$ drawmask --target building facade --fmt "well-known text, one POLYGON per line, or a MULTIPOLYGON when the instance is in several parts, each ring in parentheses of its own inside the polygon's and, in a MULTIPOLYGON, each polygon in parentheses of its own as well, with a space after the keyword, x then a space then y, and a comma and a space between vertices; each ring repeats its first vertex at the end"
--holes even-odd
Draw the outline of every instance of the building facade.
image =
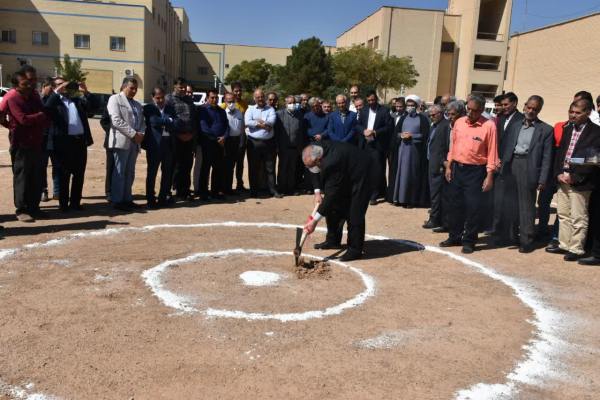
POLYGON ((540 118, 551 124, 568 120, 568 110, 575 94, 583 90, 591 92, 594 98, 600 94, 600 82, 595 77, 600 56, 589 47, 597 36, 600 23, 600 13, 595 13, 586 16, 526 32, 515 34, 511 36, 505 90, 514 92, 519 98, 522 105, 530 95, 540 95, 546 100, 540 118))
POLYGON ((0 62, 5 80, 27 62, 37 68, 39 77, 55 76, 54 59, 69 54, 72 59, 83 59, 82 69, 88 73, 86 82, 91 92, 104 93, 118 92, 123 78, 131 75, 139 81, 138 100, 148 100, 153 86, 171 84, 174 77, 179 74, 181 58, 181 41, 190 40, 188 18, 183 9, 173 7, 168 0, 119 0, 118 4, 108 1, 44 0, 19 0, 0 10, 1 25, 0 62))
POLYGON ((386 101, 393 97, 413 93, 428 101, 433 101, 436 96, 451 92, 462 98, 473 92, 482 94, 489 99, 502 93, 512 10, 512 0, 449 0, 448 10, 438 10, 416 9, 384 6, 337 38, 337 47, 346 47, 354 44, 376 48, 388 56, 411 56, 416 69, 420 75, 416 87, 401 92, 384 90, 382 96, 386 101))

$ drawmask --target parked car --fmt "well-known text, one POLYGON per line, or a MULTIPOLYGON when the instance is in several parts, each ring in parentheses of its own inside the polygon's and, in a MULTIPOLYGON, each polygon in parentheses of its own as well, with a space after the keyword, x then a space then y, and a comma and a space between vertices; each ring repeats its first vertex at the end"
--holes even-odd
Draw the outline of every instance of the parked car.
POLYGON ((12 89, 10 88, 4 87, 0 87, 0 103, 1 103, 3 98, 6 93, 12 89))
POLYGON ((90 110, 88 113, 88 118, 92 118, 96 115, 102 115, 107 106, 109 99, 112 95, 113 94, 106 94, 92 93, 91 95, 95 98, 97 102, 97 106, 95 110, 90 110))

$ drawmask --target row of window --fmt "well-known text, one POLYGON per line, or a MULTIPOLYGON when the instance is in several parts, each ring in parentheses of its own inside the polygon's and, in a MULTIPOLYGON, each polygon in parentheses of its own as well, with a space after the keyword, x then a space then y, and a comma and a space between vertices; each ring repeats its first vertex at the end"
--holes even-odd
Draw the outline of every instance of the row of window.
MULTIPOLYGON (((74 34, 74 47, 78 49, 90 49, 90 35, 78 34, 74 34)), ((38 46, 49 45, 48 32, 44 32, 32 31, 32 44, 38 46)), ((117 51, 125 51, 125 45, 126 39, 123 37, 110 37, 110 50, 117 51)), ((0 42, 16 44, 17 43, 16 32, 15 30, 1 30, 1 38, 0 42)))

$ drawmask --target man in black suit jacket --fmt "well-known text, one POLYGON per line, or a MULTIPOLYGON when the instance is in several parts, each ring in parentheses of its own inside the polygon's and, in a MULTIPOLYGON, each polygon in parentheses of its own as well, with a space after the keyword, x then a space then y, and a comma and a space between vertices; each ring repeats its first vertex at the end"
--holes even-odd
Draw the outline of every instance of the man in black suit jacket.
POLYGON ((443 223, 443 214, 451 211, 443 209, 442 194, 444 186, 448 183, 445 178, 445 165, 449 149, 450 122, 444 116, 445 112, 442 106, 438 104, 433 106, 429 112, 432 122, 431 133, 428 140, 426 149, 428 161, 428 172, 430 192, 431 211, 429 221, 424 224, 422 228, 431 229, 442 227, 443 223))
POLYGON ((112 177, 115 166, 114 149, 109 148, 108 144, 112 121, 106 107, 103 112, 102 116, 100 120, 100 124, 105 132, 105 138, 103 146, 105 148, 106 156, 106 166, 105 189, 105 195, 108 202, 111 200, 111 195, 112 177))
POLYGON ((375 205, 377 197, 385 195, 386 184, 385 173, 385 153, 389 145, 390 137, 394 127, 394 122, 391 117, 390 112, 388 108, 378 103, 377 95, 375 91, 369 91, 366 95, 368 107, 363 107, 359 115, 357 126, 358 148, 367 151, 370 156, 378 163, 380 169, 376 187, 371 195, 371 205, 375 205))
POLYGON ((172 107, 165 104, 165 95, 164 90, 160 87, 155 87, 151 92, 153 103, 149 103, 144 106, 144 114, 146 121, 146 130, 142 144, 142 148, 146 150, 147 165, 146 188, 146 199, 150 208, 167 207, 173 175, 174 152, 176 144, 177 130, 179 123, 175 111, 172 107), (160 166, 161 170, 161 178, 158 202, 156 201, 155 192, 156 177, 160 166))
POLYGON ((587 100, 579 100, 571 104, 569 111, 569 118, 570 124, 564 130, 554 163, 554 174, 559 184, 558 199, 559 237, 559 248, 546 248, 546 252, 564 254, 565 261, 576 261, 584 252, 584 248, 589 222, 589 203, 591 194, 596 188, 599 171, 597 166, 577 165, 579 160, 598 155, 600 151, 600 127, 591 122, 589 117, 592 109, 592 104, 587 100))
POLYGON ((45 106, 49 112, 52 120, 52 126, 48 134, 52 136, 53 149, 58 166, 59 194, 59 208, 63 213, 72 210, 83 210, 81 203, 85 172, 87 161, 87 147, 92 145, 93 141, 87 115, 88 111, 92 110, 97 106, 94 97, 88 92, 84 82, 79 83, 79 92, 84 95, 80 97, 72 97, 70 92, 66 87, 70 83, 61 77, 54 79, 54 93, 50 95, 46 101, 45 106), (68 192, 72 175, 71 192, 68 192))
POLYGON ((313 232, 321 218, 326 216, 327 230, 326 242, 315 245, 315 249, 340 249, 344 223, 348 221, 348 250, 339 260, 344 261, 350 261, 361 258, 365 238, 366 224, 365 218, 374 185, 379 174, 379 165, 373 161, 369 155, 350 144, 342 142, 325 141, 314 143, 305 148, 302 155, 303 161, 312 173, 315 192, 315 203, 321 203, 313 220, 307 223, 306 228, 309 232, 313 232), (326 196, 321 198, 321 190, 325 190, 326 196))
POLYGON ((499 244, 519 243, 519 252, 524 253, 529 253, 533 251, 532 247, 535 235, 536 203, 537 191, 544 189, 549 182, 553 168, 554 132, 552 127, 537 118, 543 107, 545 101, 539 96, 531 96, 526 103, 524 118, 520 124, 513 124, 510 130, 506 132, 502 147, 499 152, 501 163, 500 177, 498 184, 504 196, 495 199, 501 202, 493 208, 501 210, 502 230, 495 234, 500 236, 499 244))

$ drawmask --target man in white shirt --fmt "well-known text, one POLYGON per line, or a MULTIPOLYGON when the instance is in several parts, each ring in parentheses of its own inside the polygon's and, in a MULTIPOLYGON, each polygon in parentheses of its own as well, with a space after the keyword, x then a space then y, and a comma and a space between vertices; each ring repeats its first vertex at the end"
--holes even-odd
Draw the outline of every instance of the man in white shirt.
POLYGON ((256 105, 249 107, 245 114, 245 119, 246 131, 248 139, 248 156, 250 187, 250 195, 253 199, 258 197, 260 164, 263 164, 267 175, 267 182, 271 195, 277 198, 283 198, 283 195, 277 192, 275 185, 275 150, 274 127, 276 120, 276 114, 273 108, 266 105, 266 101, 264 91, 257 89, 254 93, 254 98, 256 105))
POLYGON ((243 162, 243 158, 240 159, 239 154, 243 148, 239 142, 243 139, 244 121, 244 115, 236 106, 236 100, 232 93, 225 94, 226 113, 229 124, 229 135, 225 142, 225 165, 223 175, 223 186, 225 195, 237 195, 236 191, 232 190, 234 172, 237 163, 243 162))
POLYGON ((359 98, 360 94, 359 88, 357 86, 353 86, 350 90, 350 103, 347 109, 358 114, 356 105, 354 104, 357 99, 359 98))

